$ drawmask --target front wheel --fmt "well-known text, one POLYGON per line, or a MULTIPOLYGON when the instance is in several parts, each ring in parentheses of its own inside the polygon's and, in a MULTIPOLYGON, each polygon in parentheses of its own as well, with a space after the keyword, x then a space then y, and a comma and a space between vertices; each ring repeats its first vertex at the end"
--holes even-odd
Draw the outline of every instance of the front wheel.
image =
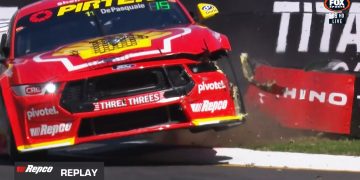
POLYGON ((241 84, 240 80, 241 74, 241 67, 240 63, 238 68, 236 65, 237 65, 235 61, 234 61, 229 58, 225 57, 216 61, 216 65, 227 77, 230 83, 231 93, 232 94, 236 109, 238 114, 246 114, 246 109, 241 90, 241 84), (240 74, 239 76, 237 75, 240 74))
POLYGON ((4 137, 6 141, 6 152, 9 157, 9 160, 13 162, 20 161, 38 160, 43 157, 47 155, 47 151, 42 151, 27 153, 20 153, 17 149, 12 129, 10 125, 9 120, 3 98, 2 93, 0 93, 0 135, 4 137))
MULTIPOLYGON (((219 70, 221 70, 226 76, 229 81, 231 92, 232 97, 235 104, 235 109, 237 114, 243 116, 247 115, 246 114, 245 103, 244 105, 243 97, 241 92, 240 79, 238 78, 236 69, 239 69, 238 73, 240 73, 241 67, 236 68, 236 63, 234 62, 230 59, 226 57, 224 57, 215 62, 215 63, 219 70)), ((230 128, 235 127, 239 125, 244 123, 245 119, 242 119, 241 121, 224 125, 224 126, 214 128, 215 131, 221 131, 226 130, 230 128)))

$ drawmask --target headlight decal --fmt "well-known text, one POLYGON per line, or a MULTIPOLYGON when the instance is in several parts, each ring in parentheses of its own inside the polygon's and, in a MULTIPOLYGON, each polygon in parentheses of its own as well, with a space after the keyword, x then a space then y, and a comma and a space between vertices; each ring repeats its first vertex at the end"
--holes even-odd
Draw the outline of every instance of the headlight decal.
POLYGON ((60 85, 51 82, 49 83, 33 85, 27 85, 13 86, 12 89, 14 93, 18 96, 30 96, 39 95, 52 94, 56 94, 58 90, 59 86, 60 85))

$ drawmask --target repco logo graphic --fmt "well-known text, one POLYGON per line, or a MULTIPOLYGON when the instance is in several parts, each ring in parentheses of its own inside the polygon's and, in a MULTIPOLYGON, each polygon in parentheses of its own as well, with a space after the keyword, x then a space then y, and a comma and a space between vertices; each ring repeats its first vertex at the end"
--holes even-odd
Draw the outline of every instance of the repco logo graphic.
POLYGON ((41 125, 40 127, 30 128, 30 134, 33 138, 34 137, 49 135, 54 136, 57 134, 71 131, 72 123, 60 123, 62 124, 50 125, 41 125))
POLYGON ((23 173, 36 174, 51 173, 53 170, 53 166, 40 166, 28 165, 26 166, 17 166, 16 168, 16 172, 19 173, 23 173))
POLYGON ((351 3, 350 0, 325 0, 325 4, 324 2, 325 7, 331 11, 343 11, 349 8, 351 3))
POLYGON ((207 100, 205 100, 201 103, 197 103, 191 104, 191 108, 193 112, 208 112, 215 113, 213 112, 218 111, 225 110, 226 109, 228 105, 228 101, 227 100, 219 101, 215 101, 211 102, 207 100))

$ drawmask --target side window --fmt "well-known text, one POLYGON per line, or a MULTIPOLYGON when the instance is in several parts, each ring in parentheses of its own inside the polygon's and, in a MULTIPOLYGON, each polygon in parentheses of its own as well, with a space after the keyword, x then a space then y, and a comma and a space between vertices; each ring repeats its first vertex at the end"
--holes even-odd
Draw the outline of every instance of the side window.
MULTIPOLYGON (((6 33, 6 35, 7 35, 5 40, 4 40, 5 42, 1 42, 1 47, 3 47, 1 51, 3 53, 0 55, 7 57, 10 55, 11 40, 13 25, 15 17, 17 12, 12 16, 12 17, 8 25, 8 29, 6 33)), ((2 36, 1 39, 3 41, 2 36)))

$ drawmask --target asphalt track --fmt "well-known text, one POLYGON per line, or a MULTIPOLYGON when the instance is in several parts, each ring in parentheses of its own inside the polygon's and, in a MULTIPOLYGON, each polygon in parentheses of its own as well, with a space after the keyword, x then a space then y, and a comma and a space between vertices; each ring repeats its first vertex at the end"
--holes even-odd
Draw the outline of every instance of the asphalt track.
MULTIPOLYGON (((47 157, 33 157, 38 161, 56 161, 81 162, 105 161, 105 180, 160 180, 164 179, 171 180, 221 180, 225 179, 232 180, 285 180, 289 179, 294 180, 336 180, 343 179, 345 180, 360 179, 360 173, 336 172, 307 171, 303 170, 267 169, 234 166, 221 162, 232 157, 217 156, 215 151, 210 148, 205 148, 185 146, 165 145, 147 142, 146 140, 135 140, 126 142, 112 141, 77 146, 73 148, 50 152, 47 157), (73 156, 65 156, 70 153, 73 156)), ((0 162, 0 180, 12 180, 14 172, 13 165, 4 156, 0 162)), ((30 158, 29 161, 34 161, 30 158)))

